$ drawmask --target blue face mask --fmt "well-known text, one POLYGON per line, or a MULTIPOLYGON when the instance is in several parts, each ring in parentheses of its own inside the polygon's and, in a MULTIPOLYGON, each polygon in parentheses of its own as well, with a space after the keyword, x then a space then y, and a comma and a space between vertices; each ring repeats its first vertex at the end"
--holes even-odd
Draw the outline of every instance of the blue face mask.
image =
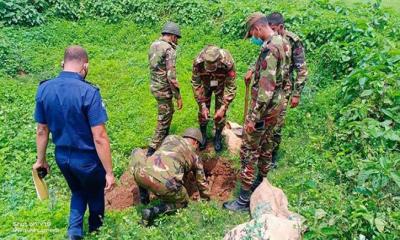
POLYGON ((261 46, 263 44, 263 40, 259 38, 257 38, 253 36, 251 38, 251 42, 256 45, 261 46))

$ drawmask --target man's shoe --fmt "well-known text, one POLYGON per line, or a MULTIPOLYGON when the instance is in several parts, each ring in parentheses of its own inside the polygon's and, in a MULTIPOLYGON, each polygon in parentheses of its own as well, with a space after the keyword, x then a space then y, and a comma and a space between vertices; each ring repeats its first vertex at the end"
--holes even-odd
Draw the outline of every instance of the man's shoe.
POLYGON ((223 205, 223 207, 229 210, 237 212, 242 212, 249 211, 250 199, 251 194, 250 190, 244 190, 242 189, 241 188, 239 197, 235 200, 229 202, 225 202, 223 205))
POLYGON ((220 152, 222 149, 222 129, 220 130, 216 130, 215 136, 214 139, 214 148, 216 152, 220 152))
POLYGON ((71 235, 67 238, 70 240, 79 240, 83 239, 83 237, 74 235, 71 235))
POLYGON ((207 125, 200 125, 200 129, 202 136, 202 142, 200 144, 200 150, 204 150, 206 148, 207 144, 207 125))
POLYGON ((148 205, 150 201, 149 192, 148 190, 144 188, 139 186, 140 200, 141 204, 148 205))
POLYGON ((146 157, 149 157, 153 155, 156 150, 157 149, 151 148, 153 147, 148 147, 147 154, 146 152, 146 157))
POLYGON ((154 223, 154 219, 158 217, 160 215, 169 212, 173 211, 176 209, 170 204, 160 203, 159 205, 149 208, 143 209, 142 212, 142 218, 141 223, 145 226, 150 226, 154 223))

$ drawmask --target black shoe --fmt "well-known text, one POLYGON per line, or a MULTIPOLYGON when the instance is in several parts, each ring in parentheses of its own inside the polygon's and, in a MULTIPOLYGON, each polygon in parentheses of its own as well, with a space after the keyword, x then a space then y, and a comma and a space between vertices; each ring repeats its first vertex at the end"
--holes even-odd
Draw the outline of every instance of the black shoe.
POLYGON ((204 150, 206 148, 207 144, 207 125, 200 125, 200 129, 202 136, 202 142, 200 144, 200 150, 204 150))
POLYGON ((223 207, 229 210, 237 212, 242 212, 249 211, 250 200, 251 192, 248 190, 244 190, 242 189, 241 188, 239 197, 235 200, 229 202, 225 202, 223 205, 223 207))
POLYGON ((257 174, 257 176, 251 187, 251 192, 255 192, 253 191, 260 185, 263 180, 263 176, 261 174, 257 174))
POLYGON ((149 208, 143 209, 142 212, 142 217, 141 224, 143 224, 145 226, 149 226, 153 225, 154 221, 155 218, 162 214, 173 211, 176 208, 173 208, 171 204, 160 203, 159 205, 149 208))
POLYGON ((155 149, 151 147, 149 147, 147 151, 146 157, 149 157, 153 155, 156 150, 157 149, 155 149))
POLYGON ((216 152, 220 152, 222 149, 222 129, 218 130, 216 130, 216 131, 214 139, 214 148, 216 152))
POLYGON ((79 240, 83 239, 83 237, 74 235, 70 235, 68 239, 71 240, 79 240))
POLYGON ((140 200, 141 204, 147 205, 148 203, 149 205, 150 200, 149 196, 149 192, 148 190, 144 188, 139 186, 140 200))

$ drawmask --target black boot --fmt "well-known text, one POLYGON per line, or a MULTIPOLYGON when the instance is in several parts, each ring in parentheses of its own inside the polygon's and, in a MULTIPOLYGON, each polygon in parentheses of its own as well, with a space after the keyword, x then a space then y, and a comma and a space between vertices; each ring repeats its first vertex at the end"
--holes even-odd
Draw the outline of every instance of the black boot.
POLYGON ((149 208, 143 209, 142 212, 142 224, 146 226, 149 226, 153 224, 156 217, 162 214, 173 211, 176 209, 170 204, 160 203, 159 205, 149 208))
POLYGON ((215 133, 214 142, 214 148, 216 152, 220 152, 222 149, 222 129, 217 129, 215 133))
POLYGON ((223 205, 223 207, 229 210, 234 211, 239 211, 243 212, 245 211, 249 211, 249 207, 251 192, 250 190, 243 190, 241 187, 239 197, 235 200, 229 202, 225 202, 223 205))
POLYGON ((207 144, 207 124, 205 125, 200 125, 200 129, 202 136, 202 140, 203 140, 200 144, 200 150, 204 150, 206 148, 207 144))
POLYGON ((257 176, 251 187, 251 192, 255 192, 253 191, 260 185, 263 180, 263 176, 261 174, 257 174, 257 176))
POLYGON ((279 145, 276 147, 275 147, 272 153, 272 164, 271 168, 275 168, 274 169, 277 167, 278 155, 279 145))
POLYGON ((147 205, 148 203, 149 205, 150 200, 149 196, 149 192, 148 190, 144 188, 139 186, 140 200, 141 204, 147 205))
POLYGON ((79 240, 83 239, 83 237, 74 235, 71 235, 67 238, 70 240, 79 240))
POLYGON ((149 157, 153 155, 153 153, 157 150, 151 147, 148 147, 148 148, 147 152, 146 157, 149 157))

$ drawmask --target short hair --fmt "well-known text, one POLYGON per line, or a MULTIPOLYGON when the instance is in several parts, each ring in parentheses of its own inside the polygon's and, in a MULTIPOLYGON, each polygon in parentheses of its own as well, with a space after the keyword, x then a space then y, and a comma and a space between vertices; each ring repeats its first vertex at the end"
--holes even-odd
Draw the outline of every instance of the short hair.
POLYGON ((79 62, 84 63, 88 62, 88 55, 86 51, 83 47, 77 45, 73 45, 66 48, 64 54, 64 63, 73 62, 79 62))
POLYGON ((282 14, 278 12, 274 12, 270 14, 267 17, 269 24, 274 24, 278 25, 280 24, 284 24, 284 19, 282 14))
POLYGON ((251 27, 252 28, 259 26, 269 26, 269 23, 267 17, 262 17, 255 22, 254 23, 251 27))

